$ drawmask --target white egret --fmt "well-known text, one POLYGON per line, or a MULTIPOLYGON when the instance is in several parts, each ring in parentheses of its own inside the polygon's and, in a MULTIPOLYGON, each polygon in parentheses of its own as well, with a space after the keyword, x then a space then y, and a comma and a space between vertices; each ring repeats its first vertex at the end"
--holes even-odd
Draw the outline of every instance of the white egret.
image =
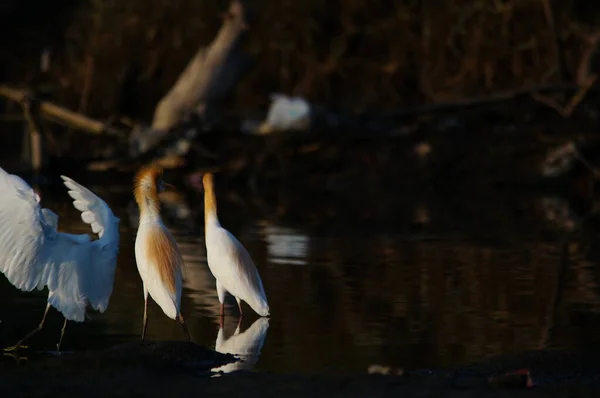
POLYGON ((148 294, 157 303, 168 317, 180 323, 188 340, 191 340, 186 325, 180 310, 181 301, 183 260, 175 240, 170 232, 163 223, 160 213, 160 202, 157 194, 171 184, 162 182, 162 169, 152 165, 139 170, 135 178, 134 196, 140 210, 139 225, 135 245, 135 254, 137 267, 143 283, 144 301, 144 307, 143 326, 141 339, 144 340, 147 326, 147 316, 148 294))
POLYGON ((68 320, 83 323, 87 304, 102 313, 107 309, 113 286, 119 243, 119 220, 104 201, 89 190, 67 177, 61 176, 76 209, 80 211, 82 220, 91 226, 93 232, 100 237, 92 242, 87 234, 77 235, 57 232, 58 216, 50 210, 40 208, 40 196, 21 178, 0 169, 0 270, 14 286, 23 291, 40 290, 47 286, 49 292, 46 309, 39 325, 14 345, 4 350, 11 351, 21 348, 24 342, 43 328, 50 306, 61 312, 65 319, 57 349, 60 347, 68 320))
POLYGON ((262 316, 269 316, 269 307, 260 275, 248 252, 240 242, 228 231, 220 225, 217 214, 217 204, 214 189, 212 173, 205 173, 203 177, 205 214, 205 238, 207 254, 207 263, 213 275, 216 279, 216 288, 220 304, 220 315, 224 317, 224 299, 228 292, 236 298, 241 316, 242 312, 241 300, 245 301, 255 312, 262 316))

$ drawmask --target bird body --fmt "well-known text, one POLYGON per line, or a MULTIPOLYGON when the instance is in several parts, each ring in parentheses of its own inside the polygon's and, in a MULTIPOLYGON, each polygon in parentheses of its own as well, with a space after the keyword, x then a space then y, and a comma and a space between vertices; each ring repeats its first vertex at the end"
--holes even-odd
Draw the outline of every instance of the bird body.
MULTIPOLYGON (((58 223, 58 216, 50 210, 40 208, 40 198, 26 182, 17 176, 9 174, 0 167, 0 223, 3 227, 0 231, 0 270, 14 286, 23 291, 30 291, 36 288, 41 290, 45 287, 49 289, 47 313, 50 305, 60 311, 65 318, 65 326, 67 320, 83 322, 87 305, 103 313, 107 309, 113 286, 119 243, 119 220, 104 201, 86 188, 67 177, 61 176, 76 209, 82 212, 81 216, 83 221, 91 226, 94 233, 98 234, 99 239, 91 240, 88 235, 75 235, 57 231, 58 223)), ((44 318, 38 329, 43 326, 44 318)))
POLYGON ((180 311, 180 306, 182 286, 182 264, 183 260, 176 249, 176 244, 172 235, 161 222, 147 222, 139 225, 135 248, 135 253, 138 270, 144 284, 144 295, 149 294, 169 318, 175 319, 180 311))
POLYGON ((248 252, 235 236, 221 226, 219 222, 216 210, 216 199, 214 191, 212 174, 206 173, 203 177, 203 182, 205 193, 205 237, 208 265, 216 281, 216 286, 221 308, 221 315, 223 315, 223 305, 226 293, 228 292, 235 297, 241 312, 241 301, 246 302, 259 316, 269 316, 269 307, 260 275, 248 252))
POLYGON ((160 214, 160 204, 158 196, 158 191, 163 189, 162 170, 154 166, 149 166, 141 169, 136 175, 134 195, 140 210, 140 215, 138 231, 135 243, 135 255, 138 270, 143 283, 143 289, 145 304, 142 335, 143 341, 147 325, 147 302, 148 294, 157 303, 168 317, 177 321, 181 324, 188 339, 189 335, 181 311, 181 303, 183 260, 174 238, 162 221, 160 214))

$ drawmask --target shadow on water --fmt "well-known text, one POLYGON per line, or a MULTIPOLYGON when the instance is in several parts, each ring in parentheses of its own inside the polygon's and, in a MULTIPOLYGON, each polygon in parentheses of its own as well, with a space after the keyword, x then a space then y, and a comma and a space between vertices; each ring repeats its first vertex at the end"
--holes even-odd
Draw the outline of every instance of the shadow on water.
MULTIPOLYGON (((583 349, 599 346, 600 335, 594 332, 600 324, 597 254, 591 248, 597 234, 584 230, 557 199, 514 192, 477 191, 440 195, 429 193, 409 195, 392 186, 387 192, 348 194, 339 209, 322 206, 313 192, 287 192, 270 193, 277 198, 265 203, 232 190, 218 192, 220 221, 247 247, 261 273, 271 307, 272 318, 261 320, 248 308, 239 328, 235 300, 229 303, 224 330, 219 328, 218 303, 213 278, 207 266, 204 242, 202 195, 196 192, 181 192, 163 196, 165 222, 171 228, 182 250, 186 264, 182 307, 194 342, 222 351, 243 355, 245 362, 226 366, 219 371, 228 372, 237 367, 284 372, 364 372, 373 363, 415 368, 440 368, 476 361, 486 357, 548 347, 583 349)), ((69 323, 63 347, 67 350, 101 348, 140 338, 143 309, 142 286, 135 264, 133 247, 137 225, 137 211, 129 186, 94 186, 92 178, 79 181, 104 197, 121 221, 121 246, 113 294, 106 314, 91 313, 91 319, 83 324, 69 323)), ((7 345, 37 324, 45 307, 46 292, 20 292, 0 277, 0 344, 7 345)), ((56 178, 50 184, 39 187, 44 205, 59 214, 61 229, 71 232, 88 232, 56 178)), ((167 318, 155 304, 149 306, 148 339, 183 339, 179 324, 167 318)), ((62 318, 53 310, 44 331, 30 343, 31 359, 39 351, 52 350, 59 336, 62 318)), ((11 366, 16 361, 5 358, 0 366, 11 366)))

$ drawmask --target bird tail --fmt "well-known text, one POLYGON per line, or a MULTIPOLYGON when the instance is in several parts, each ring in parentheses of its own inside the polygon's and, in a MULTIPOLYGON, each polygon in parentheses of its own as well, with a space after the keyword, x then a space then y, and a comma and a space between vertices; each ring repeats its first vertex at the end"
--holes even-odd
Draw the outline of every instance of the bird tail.
POLYGON ((270 309, 267 300, 264 298, 258 298, 250 302, 248 302, 249 306, 258 314, 263 317, 266 317, 270 315, 270 309))

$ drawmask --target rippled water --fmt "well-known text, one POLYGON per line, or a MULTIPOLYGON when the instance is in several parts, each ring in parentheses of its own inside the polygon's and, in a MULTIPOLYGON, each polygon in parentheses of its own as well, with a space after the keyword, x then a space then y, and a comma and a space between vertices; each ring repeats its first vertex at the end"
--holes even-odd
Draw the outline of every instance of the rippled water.
MULTIPOLYGON (((408 198, 393 189, 384 197, 362 194, 361 204, 336 213, 324 211, 313 193, 294 193, 294 213, 281 218, 281 206, 254 207, 251 199, 232 192, 218 196, 220 221, 246 246, 260 271, 272 310, 270 320, 258 318, 247 306, 239 331, 237 309, 234 301, 228 306, 224 332, 219 330, 218 302, 213 278, 207 266, 204 246, 202 196, 196 193, 164 196, 163 214, 183 253, 186 264, 182 309, 194 341, 220 350, 251 354, 246 367, 279 372, 364 372, 370 364, 434 368, 479 360, 487 356, 543 347, 587 347, 600 342, 600 301, 597 270, 593 248, 595 232, 585 233, 577 228, 579 224, 550 199, 516 193, 460 193, 408 198), (376 217, 356 217, 366 204, 377 211, 376 217)), ((129 186, 89 186, 107 201, 121 221, 121 246, 113 294, 106 314, 91 313, 91 319, 82 324, 68 323, 63 350, 101 348, 140 337, 143 311, 142 284, 135 265, 133 245, 137 224, 137 211, 129 186)), ((0 281, 0 344, 7 345, 38 324, 44 308, 47 292, 22 293, 14 288, 2 277, 0 281)), ((44 205, 59 213, 59 229, 70 232, 88 231, 59 183, 39 187, 44 205)), ((167 318, 153 302, 149 308, 148 339, 183 339, 179 324, 167 318)), ((63 318, 53 309, 44 331, 31 341, 30 350, 52 350, 58 339, 63 318)))

